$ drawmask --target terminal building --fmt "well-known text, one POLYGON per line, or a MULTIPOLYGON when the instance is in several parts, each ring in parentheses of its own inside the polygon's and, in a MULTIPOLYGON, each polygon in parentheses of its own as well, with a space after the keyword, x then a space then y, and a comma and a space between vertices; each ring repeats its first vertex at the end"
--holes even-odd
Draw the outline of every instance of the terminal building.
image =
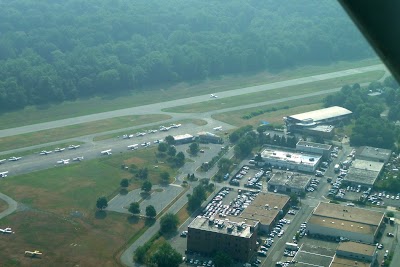
POLYGON ((323 160, 327 160, 331 158, 331 153, 333 148, 332 145, 327 144, 323 144, 305 141, 299 141, 296 145, 296 150, 299 151, 307 153, 321 155, 323 159, 323 160))
POLYGON ((311 176, 299 174, 299 173, 288 172, 282 171, 284 172, 278 172, 274 173, 270 180, 268 182, 268 190, 272 192, 277 192, 289 194, 292 193, 301 194, 299 193, 305 192, 311 181, 311 176))
POLYGON ((298 153, 283 151, 269 149, 267 148, 261 152, 261 156, 264 164, 269 164, 275 168, 282 168, 286 170, 289 170, 305 172, 314 173, 318 166, 321 160, 321 155, 314 155, 303 153, 298 153))
POLYGON ((254 256, 257 251, 257 233, 259 225, 258 221, 229 216, 229 218, 221 219, 208 218, 200 216, 198 216, 188 225, 187 244, 187 250, 211 256, 218 251, 222 251, 228 254, 232 259, 245 262, 250 260, 254 256))
POLYGON ((199 132, 198 135, 199 141, 203 143, 208 143, 221 144, 223 143, 223 139, 219 136, 215 134, 208 132, 199 132))
POLYGON ((298 132, 321 136, 324 137, 329 137, 333 136, 334 132, 334 124, 349 119, 352 114, 352 112, 344 108, 337 106, 321 109, 299 114, 284 117, 284 120, 287 130, 291 132, 298 132))
POLYGON ((259 230, 266 233, 270 232, 270 231, 289 208, 289 202, 290 198, 286 195, 267 193, 259 193, 255 199, 251 202, 249 206, 245 208, 239 216, 241 218, 244 220, 255 220, 260 221, 259 230))
POLYGON ((387 149, 377 148, 366 146, 365 146, 358 148, 356 151, 356 158, 360 159, 365 160, 380 162, 387 163, 389 160, 392 151, 387 149))
POLYGON ((352 164, 349 168, 347 175, 345 177, 345 181, 349 183, 350 185, 355 186, 359 185, 363 187, 371 188, 374 184, 382 170, 384 166, 383 162, 370 161, 357 159, 352 162, 352 164))
POLYGON ((346 206, 335 204, 320 202, 308 220, 307 229, 310 235, 316 235, 347 238, 352 241, 357 241, 369 244, 375 244, 376 238, 382 230, 384 214, 381 212, 346 206))

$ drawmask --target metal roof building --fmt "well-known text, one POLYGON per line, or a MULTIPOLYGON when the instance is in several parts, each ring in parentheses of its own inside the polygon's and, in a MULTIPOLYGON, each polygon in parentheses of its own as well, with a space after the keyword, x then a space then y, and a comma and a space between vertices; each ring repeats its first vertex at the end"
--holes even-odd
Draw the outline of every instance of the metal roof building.
POLYGON ((322 122, 331 120, 340 117, 350 115, 352 114, 352 112, 344 108, 338 106, 335 106, 327 108, 312 111, 289 116, 287 117, 291 119, 300 122, 307 122, 311 120, 314 122, 322 122))

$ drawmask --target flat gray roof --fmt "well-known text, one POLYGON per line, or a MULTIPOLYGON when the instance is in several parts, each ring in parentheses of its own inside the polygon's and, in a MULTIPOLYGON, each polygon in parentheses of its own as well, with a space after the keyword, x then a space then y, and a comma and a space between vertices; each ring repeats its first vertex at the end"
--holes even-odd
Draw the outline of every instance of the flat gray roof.
POLYGON ((311 176, 303 175, 297 173, 289 172, 275 172, 269 181, 268 184, 273 185, 279 185, 288 187, 293 188, 297 188, 304 189, 309 183, 311 179, 311 176))
POLYGON ((327 150, 331 149, 332 145, 326 144, 317 143, 313 142, 305 141, 300 141, 295 145, 298 146, 303 146, 307 147, 316 148, 327 150))
POLYGON ((379 148, 365 146, 357 149, 357 156, 362 157, 373 159, 379 161, 386 161, 390 158, 391 154, 391 150, 379 148))
POLYGON ((333 106, 333 107, 326 108, 312 111, 299 114, 297 114, 289 116, 290 118, 301 121, 311 119, 314 121, 319 121, 336 117, 352 114, 352 112, 342 107, 337 106, 333 106))
POLYGON ((367 244, 359 243, 351 241, 347 241, 349 242, 341 242, 338 247, 337 250, 339 250, 347 252, 355 253, 363 255, 372 256, 374 255, 376 250, 376 246, 371 245, 367 244))
POLYGON ((352 162, 352 164, 350 168, 362 169, 375 172, 380 172, 382 169, 384 165, 384 163, 382 162, 378 162, 366 160, 356 159, 352 162))
POLYGON ((183 135, 179 135, 173 136, 175 141, 183 140, 186 139, 193 138, 193 136, 189 134, 181 134, 183 135))
POLYGON ((290 162, 296 164, 301 164, 310 166, 314 166, 318 162, 321 157, 320 155, 314 155, 302 153, 297 153, 284 151, 276 150, 266 149, 261 152, 261 156, 264 158, 271 158, 277 160, 290 162))
POLYGON ((245 221, 241 219, 241 222, 233 221, 233 218, 227 219, 229 218, 223 219, 207 219, 206 217, 198 216, 189 224, 188 228, 196 229, 201 230, 224 234, 236 236, 246 238, 250 238, 256 230, 251 230, 250 227, 255 227, 259 223, 251 220, 245 221), (232 229, 232 231, 228 231, 228 228, 232 229), (217 226, 222 224, 222 227, 217 226), (239 224, 243 227, 238 227, 239 224))
POLYGON ((350 182, 369 185, 372 186, 375 182, 378 177, 380 172, 385 164, 383 162, 379 162, 371 161, 357 159, 352 162, 352 164, 349 169, 348 173, 345 177, 345 180, 350 182))

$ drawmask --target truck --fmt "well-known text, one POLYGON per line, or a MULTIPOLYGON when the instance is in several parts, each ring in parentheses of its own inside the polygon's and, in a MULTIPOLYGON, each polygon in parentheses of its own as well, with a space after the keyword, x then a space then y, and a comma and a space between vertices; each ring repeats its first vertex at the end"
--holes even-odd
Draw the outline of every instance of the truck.
POLYGON ((339 164, 335 164, 334 169, 335 173, 338 173, 340 170, 340 165, 339 164))
POLYGON ((286 249, 289 250, 296 250, 296 252, 299 248, 298 244, 294 243, 291 243, 287 242, 285 246, 286 249))

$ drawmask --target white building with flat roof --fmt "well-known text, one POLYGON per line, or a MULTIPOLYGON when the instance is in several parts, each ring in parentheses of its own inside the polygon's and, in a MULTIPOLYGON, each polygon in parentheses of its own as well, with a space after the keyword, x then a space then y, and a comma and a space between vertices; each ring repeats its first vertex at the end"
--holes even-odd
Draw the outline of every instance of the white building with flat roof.
POLYGON ((288 170, 307 172, 314 173, 321 159, 321 155, 314 155, 302 153, 282 151, 278 150, 266 149, 261 152, 261 156, 264 161, 264 164, 269 164, 276 168, 278 167, 288 170))

